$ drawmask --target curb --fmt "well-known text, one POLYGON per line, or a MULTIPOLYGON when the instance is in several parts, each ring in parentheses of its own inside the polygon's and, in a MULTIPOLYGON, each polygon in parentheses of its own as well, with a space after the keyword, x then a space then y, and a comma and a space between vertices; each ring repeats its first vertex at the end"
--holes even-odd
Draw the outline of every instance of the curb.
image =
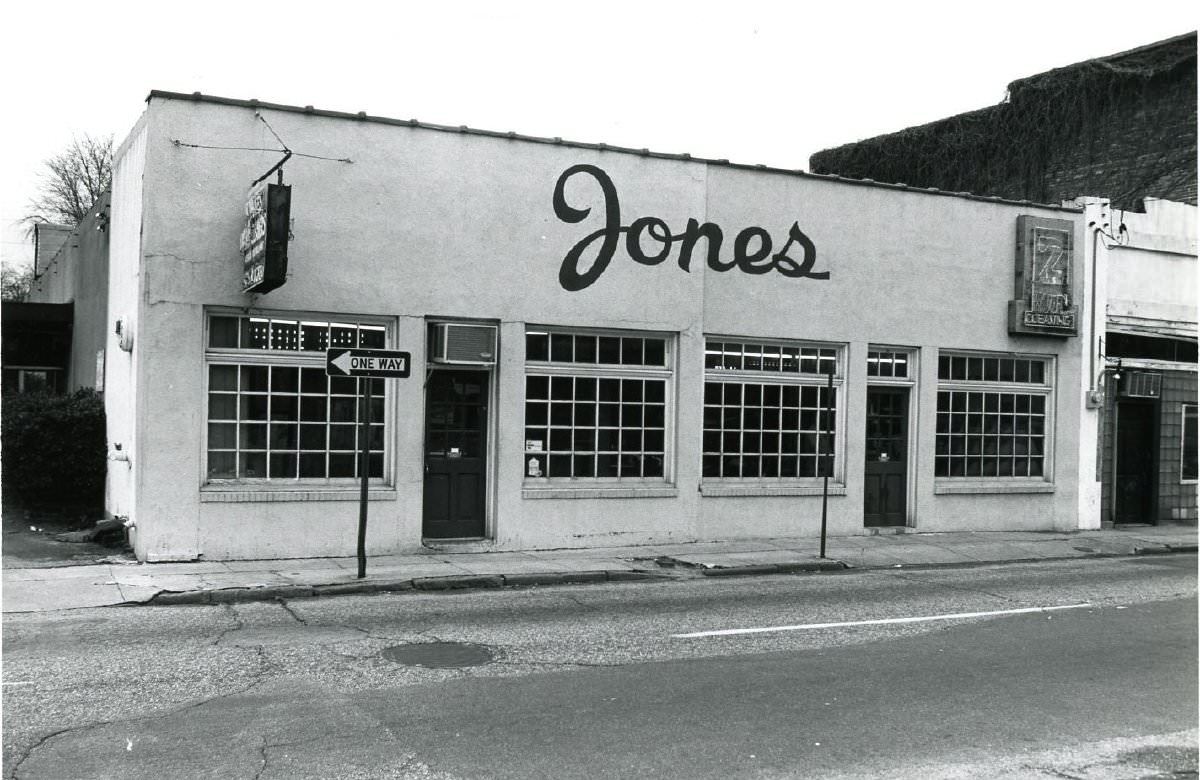
POLYGON ((1164 544, 1151 547, 1134 547, 1132 555, 1157 555, 1179 553, 1194 553, 1200 550, 1200 545, 1194 544, 1164 544))
POLYGON ((765 575, 811 572, 841 571, 851 568, 845 562, 834 560, 793 563, 763 564, 729 567, 700 569, 700 573, 707 577, 765 575))
POLYGON ((593 570, 576 572, 553 572, 498 575, 456 575, 395 580, 366 581, 323 585, 291 585, 233 588, 187 591, 161 591, 143 602, 126 602, 125 605, 166 606, 193 604, 213 604, 257 602, 336 595, 366 594, 410 591, 433 592, 473 589, 495 589, 509 587, 526 587, 609 582, 645 581, 669 579, 670 575, 640 570, 593 570))
POLYGON ((1011 559, 877 565, 856 567, 839 560, 830 560, 707 568, 675 562, 671 565, 676 571, 626 570, 593 570, 573 572, 544 572, 484 575, 471 574, 316 585, 285 585, 186 591, 161 591, 145 601, 130 601, 118 606, 140 606, 241 603, 340 595, 404 592, 431 592, 531 587, 610 582, 657 581, 684 578, 698 574, 708 577, 735 577, 822 572, 945 569, 1057 561, 1196 553, 1200 545, 1186 543, 1135 547, 1129 553, 1099 552, 1076 555, 1011 559))

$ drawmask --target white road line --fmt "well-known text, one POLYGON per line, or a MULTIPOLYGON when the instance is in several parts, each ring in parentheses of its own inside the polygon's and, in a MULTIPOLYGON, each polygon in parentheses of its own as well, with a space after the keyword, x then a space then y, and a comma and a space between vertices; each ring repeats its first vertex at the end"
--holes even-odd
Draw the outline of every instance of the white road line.
POLYGON ((1089 603, 990 611, 867 620, 749 628, 715 630, 671 635, 672 638, 695 638, 789 631, 874 625, 899 624, 996 616, 1056 611, 1089 607, 1089 603))
POLYGON ((0 685, 29 685, 34 683, 31 681, 16 681, 10 682, 7 681, 0 683, 0 685))

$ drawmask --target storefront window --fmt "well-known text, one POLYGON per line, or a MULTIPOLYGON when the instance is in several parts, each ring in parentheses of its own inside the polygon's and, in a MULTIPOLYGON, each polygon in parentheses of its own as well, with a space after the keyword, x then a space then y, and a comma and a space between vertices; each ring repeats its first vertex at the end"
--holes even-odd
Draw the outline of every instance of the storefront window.
POLYGON ((555 329, 531 328, 526 332, 526 392, 524 476, 528 479, 634 479, 662 481, 667 473, 670 368, 667 336, 585 333, 555 329))
MULTIPOLYGON (((359 380, 325 376, 325 349, 329 346, 383 348, 387 342, 386 326, 372 323, 341 323, 257 316, 213 315, 209 317, 207 360, 207 479, 212 480, 284 481, 308 480, 321 481, 358 478, 362 410, 359 380)), ((384 473, 386 410, 384 381, 376 378, 372 387, 371 425, 369 432, 369 475, 380 479, 384 473)))
POLYGON ((1181 480, 1196 482, 1198 477, 1197 432, 1197 412, 1198 406, 1194 404, 1183 404, 1182 409, 1182 441, 1181 445, 1182 457, 1181 480))
POLYGON ((706 341, 702 470, 704 478, 753 478, 796 479, 822 477, 822 455, 835 453, 838 390, 841 386, 839 349, 828 345, 770 344, 711 339, 706 341), (828 373, 834 373, 834 387, 828 389, 828 373))
POLYGON ((939 359, 938 405, 936 427, 935 476, 957 478, 1044 478, 1049 448, 1050 364, 1046 358, 1028 357, 942 354, 939 359))

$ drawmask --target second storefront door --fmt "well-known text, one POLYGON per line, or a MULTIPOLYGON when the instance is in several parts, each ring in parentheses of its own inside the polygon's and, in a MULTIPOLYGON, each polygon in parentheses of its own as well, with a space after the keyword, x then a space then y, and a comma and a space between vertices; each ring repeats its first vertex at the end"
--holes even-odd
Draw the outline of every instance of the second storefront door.
POLYGON ((907 466, 908 388, 892 387, 869 387, 867 396, 865 484, 864 489, 864 526, 902 526, 906 524, 907 466))

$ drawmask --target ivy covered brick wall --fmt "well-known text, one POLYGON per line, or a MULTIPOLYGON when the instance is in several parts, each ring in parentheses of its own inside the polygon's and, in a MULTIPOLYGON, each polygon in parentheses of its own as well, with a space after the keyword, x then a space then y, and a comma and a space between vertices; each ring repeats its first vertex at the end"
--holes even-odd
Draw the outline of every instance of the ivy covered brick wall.
POLYGON ((1084 195, 1109 197, 1117 208, 1140 210, 1141 199, 1149 196, 1196 204, 1197 106, 1196 33, 1191 33, 1130 51, 1065 67, 1013 82, 1002 104, 816 153, 810 159, 811 172, 1025 200, 1054 203, 1084 195))

